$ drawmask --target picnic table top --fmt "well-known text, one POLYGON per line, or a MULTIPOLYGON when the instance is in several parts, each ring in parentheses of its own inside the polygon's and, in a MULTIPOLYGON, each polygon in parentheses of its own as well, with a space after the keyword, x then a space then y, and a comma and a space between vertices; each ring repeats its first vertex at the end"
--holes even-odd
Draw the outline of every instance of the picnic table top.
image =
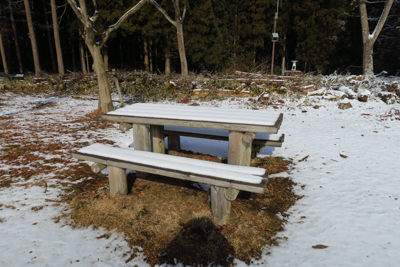
POLYGON ((237 109, 195 106, 171 105, 164 104, 142 103, 137 103, 109 112, 101 117, 105 120, 141 124, 160 125, 177 126, 238 131, 245 131, 271 133, 277 133, 282 122, 283 118, 283 114, 274 111, 243 109, 237 109))

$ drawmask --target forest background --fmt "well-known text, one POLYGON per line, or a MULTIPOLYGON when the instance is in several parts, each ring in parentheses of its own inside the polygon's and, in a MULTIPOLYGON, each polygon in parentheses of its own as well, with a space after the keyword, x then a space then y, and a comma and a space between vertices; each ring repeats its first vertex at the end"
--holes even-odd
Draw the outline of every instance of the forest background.
MULTIPOLYGON (((256 71, 267 71, 271 66, 273 25, 277 4, 277 0, 231 0, 197 0, 188 2, 187 14, 183 24, 186 54, 189 70, 193 72, 223 72, 231 70, 256 71)), ((363 49, 358 1, 348 0, 281 0, 279 4, 279 16, 277 20, 277 32, 280 36, 276 45, 274 74, 281 74, 281 68, 291 69, 291 60, 299 60, 298 68, 304 72, 312 72, 327 74, 335 71, 356 74, 362 73, 362 63, 363 49)), ((56 4, 56 14, 60 37, 60 47, 63 59, 63 64, 66 71, 91 71, 92 59, 82 38, 82 25, 66 1, 56 0, 0 0, 0 21, 1 29, 0 40, 3 45, 4 55, 9 73, 34 72, 34 63, 24 1, 30 6, 33 27, 37 42, 41 70, 51 73, 57 73, 57 55, 55 47, 51 2, 56 4)), ((102 51, 106 68, 131 69, 162 73, 180 72, 180 65, 176 29, 153 4, 145 4, 141 9, 127 19, 118 30, 112 33, 102 51)), ((395 0, 385 25, 374 46, 374 72, 378 73, 384 70, 394 76, 400 72, 400 52, 397 48, 400 40, 400 4, 395 0)), ((139 1, 117 0, 98 1, 99 16, 95 24, 96 31, 100 34, 119 19, 125 12, 139 1)), ((374 28, 385 5, 385 1, 368 1, 367 7, 370 27, 374 28)), ((174 18, 173 1, 161 0, 157 2, 174 18)), ((5 70, 3 60, 0 70, 5 70)))

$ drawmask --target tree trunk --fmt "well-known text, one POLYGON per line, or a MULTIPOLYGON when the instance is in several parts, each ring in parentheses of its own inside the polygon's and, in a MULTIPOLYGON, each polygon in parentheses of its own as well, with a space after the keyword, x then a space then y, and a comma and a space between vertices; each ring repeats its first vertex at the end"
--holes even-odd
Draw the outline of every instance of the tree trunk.
POLYGON ((5 50, 4 48, 2 36, 1 29, 0 30, 0 49, 2 60, 4 71, 4 73, 8 75, 9 73, 7 61, 6 56, 5 50))
POLYGON ((370 76, 374 75, 373 66, 373 43, 370 41, 368 41, 363 44, 363 72, 364 76, 370 76))
POLYGON ((29 2, 29 0, 24 0, 24 2, 26 14, 28 26, 30 39, 31 41, 32 51, 34 62, 35 72, 35 76, 39 76, 41 73, 40 63, 39 59, 39 55, 33 25, 30 7, 29 2))
POLYGON ((62 53, 60 40, 58 22, 57 16, 56 5, 55 0, 51 0, 51 5, 53 28, 54 38, 56 50, 58 67, 58 71, 59 75, 63 76, 65 75, 64 68, 63 58, 62 53))
MULTIPOLYGON (((7 61, 5 50, 3 42, 2 34, 2 30, 0 27, 0 52, 2 59, 3 66, 4 70, 4 73, 8 75, 9 73, 7 61)), ((2 8, 0 5, 0 18, 2 15, 2 8)))
POLYGON ((171 73, 171 63, 170 54, 171 53, 167 52, 165 54, 165 75, 170 75, 171 73))
POLYGON ((73 72, 76 72, 77 71, 76 66, 75 50, 75 46, 72 41, 71 39, 71 47, 72 63, 72 68, 73 72))
POLYGON ((393 0, 387 0, 384 9, 374 30, 372 34, 370 34, 366 4, 366 0, 359 0, 359 8, 361 24, 362 31, 363 47, 363 72, 364 76, 370 76, 374 75, 373 64, 373 46, 381 31, 390 11, 391 7, 393 3, 393 0))
POLYGON ((47 34, 47 36, 51 61, 51 66, 54 74, 55 72, 56 74, 57 70, 56 63, 56 59, 54 55, 54 51, 52 38, 51 31, 51 27, 48 19, 46 5, 47 4, 45 0, 42 0, 43 4, 45 19, 47 34))
POLYGON ((80 29, 79 31, 79 50, 81 65, 81 70, 84 74, 88 74, 87 73, 85 58, 85 53, 84 42, 82 38, 81 39, 82 34, 80 29))
POLYGON ((111 95, 111 90, 103 60, 100 47, 93 43, 94 44, 86 43, 89 49, 93 58, 93 67, 96 74, 99 88, 99 101, 101 110, 103 114, 113 110, 111 95))
POLYGON ((150 72, 153 72, 153 53, 152 46, 153 48, 152 42, 153 41, 149 40, 149 48, 148 46, 149 54, 149 68, 150 72))
POLYGON ((146 39, 145 38, 143 43, 144 47, 144 65, 145 71, 149 71, 149 59, 148 44, 146 39))
POLYGON ((188 71, 187 60, 186 56, 184 43, 183 30, 182 24, 178 19, 176 22, 177 33, 178 47, 181 65, 181 73, 183 77, 187 77, 188 75, 188 71))
POLYGON ((103 57, 105 69, 108 70, 109 68, 109 61, 108 50, 107 46, 104 46, 103 49, 103 57))
MULTIPOLYGON (((97 76, 99 91, 99 102, 102 113, 106 113, 113 110, 111 95, 111 87, 107 75, 106 70, 101 52, 102 47, 104 46, 111 33, 120 27, 123 22, 130 16, 140 9, 143 5, 147 3, 147 0, 141 0, 132 8, 122 15, 118 21, 102 33, 100 42, 95 41, 96 37, 94 28, 94 24, 98 17, 99 11, 92 17, 88 16, 88 11, 85 0, 79 0, 79 7, 75 0, 68 0, 69 4, 83 25, 85 34, 84 36, 85 42, 93 58, 93 67, 97 76)), ((97 9, 96 1, 93 1, 94 8, 97 9)))
POLYGON ((9 6, 11 23, 13 32, 14 40, 16 48, 16 52, 19 66, 19 72, 22 73, 23 73, 23 67, 21 57, 19 42, 16 27, 15 22, 12 5, 11 0, 8 1, 9 6))
POLYGON ((281 68, 281 75, 284 76, 285 74, 285 67, 286 63, 285 61, 286 45, 286 35, 284 35, 284 42, 282 46, 283 46, 283 54, 281 68))

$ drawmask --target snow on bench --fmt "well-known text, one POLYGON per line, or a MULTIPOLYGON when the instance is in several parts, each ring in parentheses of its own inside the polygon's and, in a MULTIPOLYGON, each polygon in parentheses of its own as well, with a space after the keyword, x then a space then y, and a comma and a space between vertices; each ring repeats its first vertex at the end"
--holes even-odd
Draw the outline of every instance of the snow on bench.
MULTIPOLYGON (((175 126, 164 126, 164 132, 165 136, 168 136, 168 149, 172 151, 180 151, 180 136, 184 136, 197 138, 210 139, 224 141, 229 141, 229 131, 227 130, 208 129, 202 128, 185 127, 175 126)), ((259 153, 263 150, 265 146, 277 147, 281 147, 285 137, 283 133, 278 139, 278 136, 273 134, 261 133, 257 133, 257 134, 252 142, 252 153, 251 157, 255 158, 257 153, 259 153), (277 138, 277 140, 271 140, 271 138, 277 138)), ((124 132, 129 129, 132 128, 132 124, 124 123, 119 126, 120 130, 124 132)))
MULTIPOLYGON (((211 139, 225 141, 229 141, 229 131, 225 130, 208 129, 187 127, 165 126, 164 128, 164 132, 168 137, 168 150, 180 151, 180 136, 194 137, 197 138, 211 139)), ((265 133, 257 133, 257 134, 252 142, 252 158, 255 158, 256 154, 261 152, 265 146, 281 147, 284 140, 285 135, 283 134, 276 140, 272 140, 270 139, 278 136, 265 133)))
POLYGON ((101 144, 94 144, 87 147, 83 148, 72 154, 74 158, 93 162, 107 166, 110 185, 110 193, 112 196, 121 195, 126 195, 128 191, 126 176, 126 169, 131 169, 142 172, 208 184, 212 185, 211 196, 211 203, 214 220, 219 224, 226 224, 226 216, 230 211, 230 201, 235 199, 240 190, 257 193, 264 193, 268 175, 266 169, 252 167, 231 165, 169 155, 108 146, 101 144), (219 188, 226 188, 229 190, 223 190, 223 196, 219 196, 219 188), (228 205, 224 202, 229 202, 228 205))

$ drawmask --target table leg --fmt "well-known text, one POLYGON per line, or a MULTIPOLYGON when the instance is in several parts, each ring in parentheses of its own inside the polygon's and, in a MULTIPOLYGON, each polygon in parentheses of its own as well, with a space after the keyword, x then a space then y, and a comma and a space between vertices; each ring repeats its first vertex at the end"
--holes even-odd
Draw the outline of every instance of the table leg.
POLYGON ((154 125, 150 125, 151 146, 153 152, 158 153, 165 154, 165 150, 164 133, 164 126, 154 125))
POLYGON ((169 134, 168 137, 168 151, 174 151, 179 152, 180 150, 180 136, 178 135, 169 134))
MULTIPOLYGON (((149 128, 147 125, 141 124, 133 124, 133 129, 134 149, 137 150, 146 151, 150 151, 149 132, 149 128)), ((148 174, 141 172, 136 172, 136 177, 141 178, 145 178, 148 174)))
POLYGON ((149 134, 149 129, 147 125, 141 124, 133 124, 133 130, 134 148, 135 150, 148 151, 150 151, 149 134))

